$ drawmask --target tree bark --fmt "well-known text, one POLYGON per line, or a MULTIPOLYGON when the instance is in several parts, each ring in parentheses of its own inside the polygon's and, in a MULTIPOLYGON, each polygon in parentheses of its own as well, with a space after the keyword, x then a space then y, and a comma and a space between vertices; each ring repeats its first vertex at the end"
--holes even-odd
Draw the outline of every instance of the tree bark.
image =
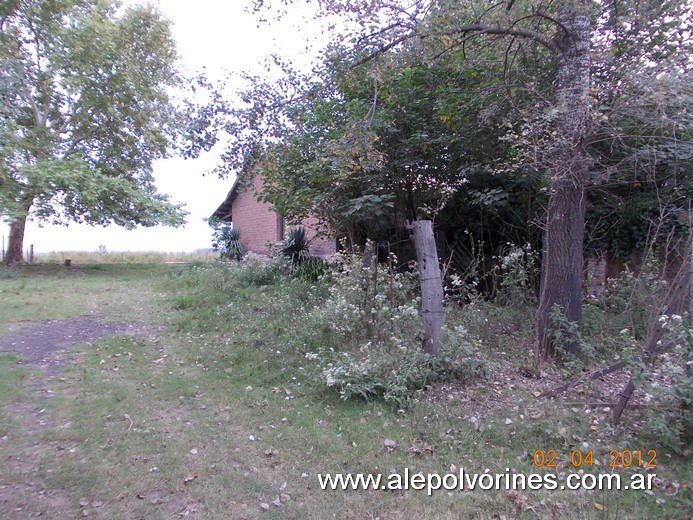
POLYGON ((581 288, 583 273, 583 249, 585 218, 585 187, 591 160, 587 145, 590 129, 590 43, 592 28, 588 0, 566 0, 559 5, 559 20, 565 29, 559 31, 556 43, 559 49, 556 53, 557 74, 556 79, 557 107, 555 160, 549 187, 549 199, 543 249, 540 300, 537 312, 537 336, 535 353, 538 358, 554 357, 558 352, 552 333, 551 313, 556 306, 561 318, 559 326, 564 328, 563 335, 568 340, 561 346, 569 356, 576 354, 579 346, 577 335, 568 333, 571 322, 580 325, 582 319, 581 288))
POLYGON ((9 237, 8 246, 4 261, 5 265, 14 265, 23 262, 23 243, 26 220, 26 216, 10 223, 9 237))
POLYGON ((26 222, 27 221, 30 205, 26 209, 26 213, 22 216, 14 220, 10 223, 9 238, 7 251, 4 260, 5 265, 15 265, 23 262, 23 245, 26 222))
POLYGON ((428 220, 418 220, 413 223, 413 237, 417 255, 418 269, 421 287, 422 309, 424 324, 424 331, 423 350, 427 353, 435 355, 440 351, 442 340, 442 329, 444 321, 444 314, 443 303, 444 297, 441 273, 433 229, 432 222, 428 220))

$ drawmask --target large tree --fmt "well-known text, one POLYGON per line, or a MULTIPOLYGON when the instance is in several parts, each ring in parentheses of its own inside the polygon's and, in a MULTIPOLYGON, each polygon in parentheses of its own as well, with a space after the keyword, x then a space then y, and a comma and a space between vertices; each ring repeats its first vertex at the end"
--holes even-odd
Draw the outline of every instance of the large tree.
POLYGON ((54 223, 82 222, 99 225, 117 224, 128 228, 161 224, 178 226, 183 223, 185 212, 155 189, 151 162, 167 155, 176 127, 176 114, 170 98, 170 90, 181 82, 175 67, 177 56, 168 21, 151 5, 121 8, 118 2, 110 0, 1 0, 0 5, 0 217, 10 224, 10 237, 5 262, 11 264, 22 261, 24 229, 28 217, 54 223))

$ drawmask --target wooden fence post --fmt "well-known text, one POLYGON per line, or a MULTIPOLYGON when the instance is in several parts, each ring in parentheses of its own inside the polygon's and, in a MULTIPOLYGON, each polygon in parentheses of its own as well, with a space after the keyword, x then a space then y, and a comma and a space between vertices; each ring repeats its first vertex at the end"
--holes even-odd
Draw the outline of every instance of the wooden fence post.
POLYGON ((413 223, 413 237, 416 250, 421 289, 422 307, 422 312, 424 323, 424 333, 423 348, 426 353, 437 355, 441 347, 444 316, 443 302, 444 297, 441 273, 432 223, 430 220, 418 220, 413 223))

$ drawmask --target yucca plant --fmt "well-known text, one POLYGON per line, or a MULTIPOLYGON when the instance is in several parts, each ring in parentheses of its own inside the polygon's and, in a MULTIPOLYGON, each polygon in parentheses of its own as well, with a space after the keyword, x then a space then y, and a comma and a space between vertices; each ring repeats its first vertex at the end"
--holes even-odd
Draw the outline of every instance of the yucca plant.
POLYGON ((305 262, 311 258, 309 246, 310 241, 307 240, 305 228, 301 227, 295 227, 290 230, 286 239, 282 242, 280 250, 281 250, 282 254, 290 258, 293 263, 299 265, 305 262))
POLYGON ((240 240, 240 231, 235 229, 231 229, 228 234, 228 239, 226 245, 226 257, 235 260, 240 260, 244 254, 245 250, 240 240))
POLYGON ((240 241, 240 231, 226 224, 215 225, 213 240, 213 249, 220 252, 220 255, 222 259, 240 260, 245 253, 245 249, 240 241))

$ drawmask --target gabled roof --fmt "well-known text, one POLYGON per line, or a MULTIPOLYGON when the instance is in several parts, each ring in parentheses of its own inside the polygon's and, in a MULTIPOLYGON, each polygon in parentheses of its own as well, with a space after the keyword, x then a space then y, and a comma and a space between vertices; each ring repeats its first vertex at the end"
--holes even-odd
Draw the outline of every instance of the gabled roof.
POLYGON ((236 179, 226 197, 224 201, 214 212, 210 217, 228 222, 232 222, 231 212, 233 200, 236 198, 239 181, 236 179))

